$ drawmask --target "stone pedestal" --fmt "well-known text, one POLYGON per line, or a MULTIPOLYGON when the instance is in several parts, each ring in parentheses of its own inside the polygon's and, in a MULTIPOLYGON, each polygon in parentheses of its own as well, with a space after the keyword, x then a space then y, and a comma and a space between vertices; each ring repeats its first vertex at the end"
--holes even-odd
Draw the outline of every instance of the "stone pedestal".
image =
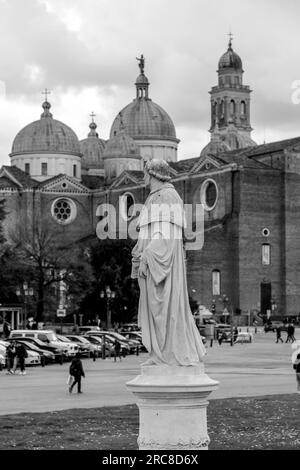
POLYGON ((204 372, 204 364, 187 367, 161 365, 144 365, 141 369, 141 374, 126 384, 128 389, 136 396, 139 409, 140 421, 138 444, 140 450, 169 450, 173 449, 180 450, 207 450, 209 442, 207 430, 207 418, 206 411, 208 403, 207 398, 218 386, 218 382, 209 378, 204 372))

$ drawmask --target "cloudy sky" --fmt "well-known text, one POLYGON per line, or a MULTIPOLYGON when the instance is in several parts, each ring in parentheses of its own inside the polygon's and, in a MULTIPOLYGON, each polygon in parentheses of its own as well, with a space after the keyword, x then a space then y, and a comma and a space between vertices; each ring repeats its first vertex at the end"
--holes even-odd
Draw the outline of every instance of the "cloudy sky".
POLYGON ((143 53, 146 59, 146 73, 150 82, 150 97, 167 111, 173 120, 180 140, 179 159, 197 156, 209 139, 210 108, 208 91, 217 81, 216 71, 219 58, 226 51, 229 30, 234 34, 233 47, 243 60, 244 83, 252 87, 252 117, 253 137, 258 144, 300 135, 300 105, 292 102, 293 83, 300 79, 300 35, 299 30, 300 0, 165 0, 0 0, 0 164, 9 164, 9 154, 15 134, 28 123, 39 118, 43 98, 41 91, 46 87, 52 90, 50 100, 54 117, 71 126, 81 140, 87 136, 90 112, 95 111, 100 137, 107 139, 112 122, 117 113, 135 97, 134 83, 139 71, 135 57, 143 53))

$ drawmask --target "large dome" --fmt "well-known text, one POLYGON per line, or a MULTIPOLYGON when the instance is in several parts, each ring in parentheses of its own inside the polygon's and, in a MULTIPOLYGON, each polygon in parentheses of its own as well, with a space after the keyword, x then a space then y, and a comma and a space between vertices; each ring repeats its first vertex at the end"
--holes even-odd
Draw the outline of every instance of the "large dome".
POLYGON ((120 130, 122 119, 127 134, 133 138, 144 139, 160 139, 173 140, 177 142, 175 127, 169 115, 158 105, 148 98, 140 98, 135 100, 124 108, 121 112, 115 119, 112 125, 110 133, 110 138, 117 134, 120 130))
POLYGON ((230 69, 241 70, 242 70, 242 61, 238 54, 234 52, 232 48, 231 42, 230 40, 228 47, 228 49, 221 57, 218 65, 219 71, 230 68, 230 69))
POLYGON ((45 153, 60 153, 81 156, 79 141, 74 131, 65 124, 52 118, 50 111, 51 104, 46 100, 43 104, 44 111, 41 116, 40 120, 35 121, 23 128, 16 136, 13 142, 11 156, 22 154, 45 153))
POLYGON ((103 156, 105 146, 105 140, 99 138, 98 134, 96 131, 97 126, 96 123, 92 122, 89 127, 91 129, 89 133, 87 138, 80 141, 80 147, 82 155, 81 164, 83 169, 104 169, 103 156))

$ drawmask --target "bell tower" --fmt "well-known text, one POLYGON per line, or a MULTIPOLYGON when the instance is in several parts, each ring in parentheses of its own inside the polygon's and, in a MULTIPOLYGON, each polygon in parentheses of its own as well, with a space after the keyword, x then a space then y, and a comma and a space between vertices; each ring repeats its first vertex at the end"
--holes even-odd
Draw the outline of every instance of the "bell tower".
POLYGON ((232 49, 232 36, 230 32, 230 37, 227 51, 222 56, 219 61, 217 73, 218 73, 218 85, 213 87, 210 92, 211 96, 211 126, 209 130, 213 136, 216 130, 223 138, 226 143, 233 149, 241 148, 256 145, 256 144, 251 138, 251 134, 252 128, 250 122, 250 96, 251 90, 249 86, 243 84, 243 74, 242 61, 238 54, 232 49))

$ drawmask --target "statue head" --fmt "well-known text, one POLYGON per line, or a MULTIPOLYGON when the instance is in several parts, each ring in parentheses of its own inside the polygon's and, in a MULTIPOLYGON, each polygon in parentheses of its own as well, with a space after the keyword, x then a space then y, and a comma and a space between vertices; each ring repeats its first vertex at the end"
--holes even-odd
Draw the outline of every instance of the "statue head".
POLYGON ((145 164, 144 171, 145 176, 144 179, 147 186, 150 182, 150 177, 152 177, 162 182, 166 182, 171 180, 170 172, 170 168, 167 162, 163 160, 155 159, 150 159, 152 160, 148 160, 145 164))

